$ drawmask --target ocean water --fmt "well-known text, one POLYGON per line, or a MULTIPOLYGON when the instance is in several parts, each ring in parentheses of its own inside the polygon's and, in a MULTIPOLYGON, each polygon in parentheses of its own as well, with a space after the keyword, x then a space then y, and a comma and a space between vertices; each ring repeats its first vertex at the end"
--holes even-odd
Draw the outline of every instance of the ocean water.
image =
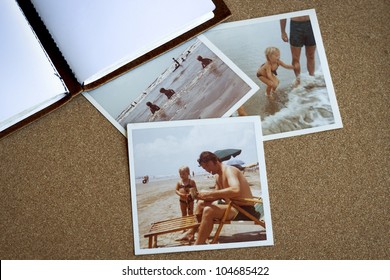
POLYGON ((280 49, 281 55, 281 60, 287 64, 291 64, 291 53, 289 44, 281 41, 279 20, 271 22, 244 25, 223 29, 210 30, 204 35, 261 88, 242 106, 248 115, 257 115, 261 116, 263 135, 268 135, 327 125, 335 123, 326 83, 322 71, 321 63, 317 50, 315 59, 316 65, 316 71, 314 77, 308 75, 304 47, 302 51, 300 60, 301 66, 301 83, 298 87, 294 88, 295 75, 293 71, 279 67, 277 78, 281 81, 273 99, 265 97, 266 86, 256 76, 257 69, 266 61, 264 52, 267 47, 274 46, 280 49))
POLYGON ((262 130, 264 135, 268 135, 273 134, 297 130, 322 126, 332 124, 335 122, 324 78, 321 73, 317 73, 314 77, 306 75, 301 75, 301 82, 299 86, 295 88, 290 86, 277 91, 275 95, 275 100, 268 101, 268 103, 276 103, 276 105, 269 105, 277 108, 273 114, 264 114, 262 118, 262 130))
POLYGON ((176 70, 175 62, 164 72, 130 104, 120 113, 116 119, 123 127, 128 123, 175 120, 186 119, 195 119, 221 117, 233 106, 251 90, 245 81, 239 76, 212 51, 198 40, 190 46, 176 59, 182 64, 176 70), (202 68, 201 63, 197 60, 198 54, 205 58, 209 58, 214 61, 205 68, 202 68), (176 93, 169 99, 163 94, 159 92, 162 87, 166 89, 173 89, 176 93), (150 102, 159 106, 160 110, 152 114, 149 108, 145 103, 150 102))

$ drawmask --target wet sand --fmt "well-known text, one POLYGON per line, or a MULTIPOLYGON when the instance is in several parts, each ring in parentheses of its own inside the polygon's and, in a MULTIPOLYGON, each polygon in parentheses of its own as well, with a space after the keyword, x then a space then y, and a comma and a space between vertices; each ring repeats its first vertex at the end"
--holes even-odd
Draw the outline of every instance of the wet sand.
MULTIPOLYGON (((175 192, 175 186, 178 178, 173 179, 155 180, 151 179, 147 184, 143 184, 137 180, 136 188, 137 196, 137 204, 139 227, 140 248, 148 248, 148 239, 143 236, 150 230, 150 225, 154 222, 180 217, 181 215, 179 204, 179 198, 175 192)), ((266 238, 263 228, 257 225, 249 224, 244 224, 224 225, 218 243, 241 242, 246 241, 265 240, 266 238)), ((174 241, 184 233, 175 231, 174 233, 165 234, 158 236, 158 247, 172 247, 186 245, 190 244, 187 242, 174 241)), ((261 192, 258 169, 251 171, 246 171, 245 175, 251 187, 254 196, 259 196, 261 192)), ((193 178, 197 184, 198 191, 209 190, 214 186, 214 178, 210 175, 197 175, 193 178)), ((213 237, 216 227, 216 225, 211 235, 213 237)))

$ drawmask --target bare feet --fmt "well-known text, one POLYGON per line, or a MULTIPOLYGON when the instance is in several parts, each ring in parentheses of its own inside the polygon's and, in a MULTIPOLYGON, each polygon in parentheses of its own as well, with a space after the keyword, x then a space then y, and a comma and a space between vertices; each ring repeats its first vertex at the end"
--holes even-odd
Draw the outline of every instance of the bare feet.
POLYGON ((194 235, 193 233, 188 233, 188 232, 186 233, 181 237, 177 239, 174 240, 176 241, 184 241, 191 242, 195 240, 194 235))
POLYGON ((265 95, 268 99, 273 100, 275 99, 273 95, 275 92, 273 92, 269 94, 265 93, 265 95))
POLYGON ((292 87, 295 88, 300 85, 301 79, 300 81, 300 76, 297 76, 294 82, 293 83, 292 87))

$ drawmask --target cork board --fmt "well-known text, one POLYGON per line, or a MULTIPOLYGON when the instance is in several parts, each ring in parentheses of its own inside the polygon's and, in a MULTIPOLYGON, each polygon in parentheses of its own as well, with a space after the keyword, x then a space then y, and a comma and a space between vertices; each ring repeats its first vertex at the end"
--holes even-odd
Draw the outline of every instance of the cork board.
POLYGON ((0 259, 253 259, 389 259, 389 211, 390 159, 390 142, 388 81, 389 39, 388 23, 389 3, 380 0, 373 6, 370 1, 343 2, 337 1, 247 1, 225 0, 232 13, 231 21, 314 8, 316 11, 344 128, 336 130, 264 142, 275 246, 270 247, 164 254, 135 257, 133 249, 133 233, 130 201, 129 174, 126 139, 82 96, 76 97, 72 102, 0 141, 0 200, 1 220, 0 259))

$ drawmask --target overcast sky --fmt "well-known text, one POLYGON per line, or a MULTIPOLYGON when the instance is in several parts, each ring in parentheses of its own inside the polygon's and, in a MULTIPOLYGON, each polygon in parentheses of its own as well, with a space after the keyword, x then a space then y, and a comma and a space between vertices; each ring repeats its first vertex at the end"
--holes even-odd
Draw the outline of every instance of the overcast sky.
POLYGON ((116 117, 136 98, 151 85, 153 81, 163 73, 173 62, 172 58, 181 55, 183 51, 196 41, 192 40, 158 57, 147 63, 142 65, 110 82, 88 93, 112 116, 116 117))
POLYGON ((260 140, 256 141, 254 127, 256 126, 251 122, 246 122, 222 124, 209 124, 203 121, 201 125, 191 125, 172 127, 162 127, 142 129, 137 129, 132 131, 133 148, 133 156, 130 160, 134 162, 135 171, 136 177, 146 175, 153 176, 159 176, 174 175, 178 174, 178 168, 184 165, 189 166, 191 170, 196 173, 203 172, 203 169, 198 166, 197 160, 201 152, 207 150, 213 152, 217 150, 231 148, 238 149, 242 149, 242 153, 236 157, 242 160, 247 164, 258 162, 257 151, 257 144, 261 145, 260 140))

